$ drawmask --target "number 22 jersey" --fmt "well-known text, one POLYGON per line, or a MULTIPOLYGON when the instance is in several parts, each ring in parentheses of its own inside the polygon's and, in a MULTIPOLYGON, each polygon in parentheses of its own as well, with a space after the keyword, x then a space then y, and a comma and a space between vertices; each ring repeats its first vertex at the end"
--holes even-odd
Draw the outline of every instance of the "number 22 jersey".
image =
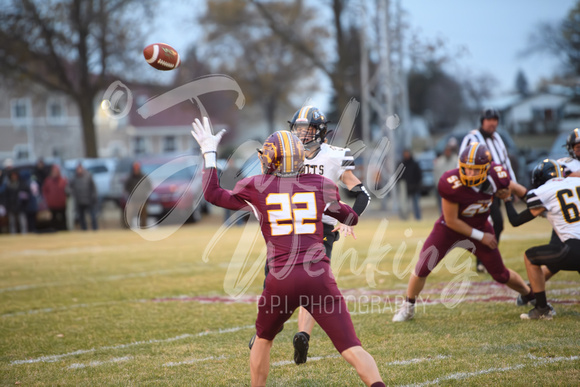
POLYGON ((284 178, 271 175, 259 175, 246 178, 238 182, 233 191, 222 189, 219 185, 216 170, 212 168, 203 170, 203 183, 205 199, 210 203, 233 210, 246 209, 250 206, 260 223, 261 230, 267 246, 267 257, 269 267, 289 266, 311 261, 326 260, 323 242, 323 229, 321 220, 323 213, 331 216, 346 224, 355 225, 358 220, 357 214, 348 206, 340 202, 338 187, 330 180, 319 175, 307 174, 284 178))

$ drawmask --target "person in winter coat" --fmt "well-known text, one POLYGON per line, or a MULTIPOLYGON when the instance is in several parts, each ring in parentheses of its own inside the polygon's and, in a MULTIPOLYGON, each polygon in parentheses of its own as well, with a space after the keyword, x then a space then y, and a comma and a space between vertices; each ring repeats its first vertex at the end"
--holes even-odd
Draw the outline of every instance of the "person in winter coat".
POLYGON ((147 196, 151 189, 151 183, 148 177, 142 173, 140 162, 134 162, 132 166, 131 172, 125 183, 124 189, 126 197, 132 196, 131 202, 126 205, 124 217, 126 226, 131 228, 134 218, 138 217, 139 225, 142 229, 147 226, 147 196), (135 190, 138 185, 139 185, 139 189, 135 190))
POLYGON ((414 216, 416 220, 421 220, 421 211, 419 201, 421 193, 422 179, 422 172, 418 163, 414 159, 410 151, 408 150, 404 150, 402 164, 404 165, 405 169, 403 173, 402 178, 406 183, 408 199, 411 199, 413 208, 414 216))
POLYGON ((96 212, 96 207, 98 202, 96 186, 90 173, 84 169, 83 165, 80 163, 76 166, 75 175, 71 181, 70 185, 71 193, 75 201, 75 209, 80 226, 82 230, 87 230, 86 216, 87 212, 90 216, 92 229, 97 231, 98 227, 96 212))
POLYGON ((23 234, 28 232, 26 215, 25 211, 27 203, 30 197, 30 190, 21 179, 17 170, 10 170, 9 178, 5 190, 5 200, 10 232, 11 234, 15 234, 19 232, 23 234))
POLYGON ((46 178, 42 186, 42 194, 51 213, 51 217, 52 227, 57 231, 67 230, 66 209, 68 186, 68 182, 66 178, 62 176, 58 165, 53 165, 51 171, 50 176, 46 178))

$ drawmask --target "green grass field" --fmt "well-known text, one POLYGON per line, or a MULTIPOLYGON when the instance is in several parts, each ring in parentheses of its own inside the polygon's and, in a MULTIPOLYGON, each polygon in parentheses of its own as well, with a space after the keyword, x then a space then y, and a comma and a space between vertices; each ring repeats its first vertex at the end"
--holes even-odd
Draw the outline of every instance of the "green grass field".
MULTIPOLYGON (((217 215, 200 224, 184 227, 166 239, 152 243, 127 230, 0 237, 0 385, 206 385, 216 386, 249 385, 249 351, 246 344, 254 332, 256 296, 260 294, 263 280, 262 263, 257 261, 264 242, 259 234, 245 264, 232 258, 239 241, 251 244, 253 236, 243 233, 243 228, 231 228, 215 241, 215 248, 205 257, 206 248, 220 227, 217 215), (240 295, 235 301, 230 294, 240 295)), ((429 277, 415 320, 407 323, 391 323, 396 301, 402 298, 416 252, 431 230, 434 218, 419 223, 363 218, 356 230, 357 240, 341 240, 334 246, 333 265, 339 286, 349 298, 353 322, 364 347, 374 356, 386 385, 580 385, 580 278, 577 273, 561 272, 548 283, 548 298, 558 312, 553 321, 521 321, 519 315, 530 307, 515 307, 516 293, 491 281, 489 275, 466 276, 466 260, 473 272, 473 258, 463 253, 444 259, 439 270, 429 277), (472 282, 460 302, 450 309, 441 303, 446 284, 467 277, 472 282)), ((310 345, 309 360, 305 365, 295 366, 291 341, 297 325, 294 316, 276 339, 272 353, 269 386, 329 386, 362 385, 355 372, 335 351, 328 337, 316 326, 310 345)), ((508 223, 500 246, 506 265, 526 277, 522 256, 525 248, 548 241, 550 229, 547 221, 540 219, 514 230, 508 223)))

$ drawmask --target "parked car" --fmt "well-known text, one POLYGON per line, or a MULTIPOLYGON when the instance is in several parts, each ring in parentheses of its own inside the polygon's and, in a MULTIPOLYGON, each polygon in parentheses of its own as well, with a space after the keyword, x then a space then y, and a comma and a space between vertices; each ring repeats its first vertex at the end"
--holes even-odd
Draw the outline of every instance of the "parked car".
POLYGON ((197 173, 200 166, 196 163, 200 160, 192 156, 179 156, 177 157, 154 157, 142 158, 137 160, 141 165, 142 172, 149 177, 153 186, 153 190, 148 200, 148 214, 160 220, 173 211, 180 211, 189 222, 196 222, 201 220, 206 203, 203 197, 201 171, 197 173))
POLYGON ((429 195, 431 191, 435 188, 435 184, 433 172, 434 166, 435 155, 435 151, 430 150, 419 153, 416 153, 414 156, 415 161, 419 164, 422 174, 421 195, 429 195))
POLYGON ((526 170, 528 178, 527 182, 529 182, 531 178, 531 174, 536 165, 541 161, 547 158, 557 160, 564 157, 570 157, 566 147, 566 143, 569 132, 563 132, 557 136, 552 144, 550 149, 547 154, 542 154, 536 159, 526 164, 526 170))
POLYGON ((109 199, 115 203, 121 208, 124 204, 122 203, 124 199, 124 189, 125 183, 131 171, 133 163, 136 160, 133 158, 118 158, 115 168, 112 175, 109 194, 109 199))

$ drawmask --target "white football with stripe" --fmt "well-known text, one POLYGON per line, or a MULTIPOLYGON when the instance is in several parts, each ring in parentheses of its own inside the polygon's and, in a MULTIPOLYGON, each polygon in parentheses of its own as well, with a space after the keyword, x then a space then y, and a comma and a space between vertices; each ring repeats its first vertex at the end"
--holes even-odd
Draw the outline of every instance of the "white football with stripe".
POLYGON ((154 43, 144 48, 143 53, 144 57, 148 64, 157 69, 165 71, 169 70, 173 70, 179 66, 181 62, 180 57, 177 51, 173 48, 167 44, 163 43, 154 43))

